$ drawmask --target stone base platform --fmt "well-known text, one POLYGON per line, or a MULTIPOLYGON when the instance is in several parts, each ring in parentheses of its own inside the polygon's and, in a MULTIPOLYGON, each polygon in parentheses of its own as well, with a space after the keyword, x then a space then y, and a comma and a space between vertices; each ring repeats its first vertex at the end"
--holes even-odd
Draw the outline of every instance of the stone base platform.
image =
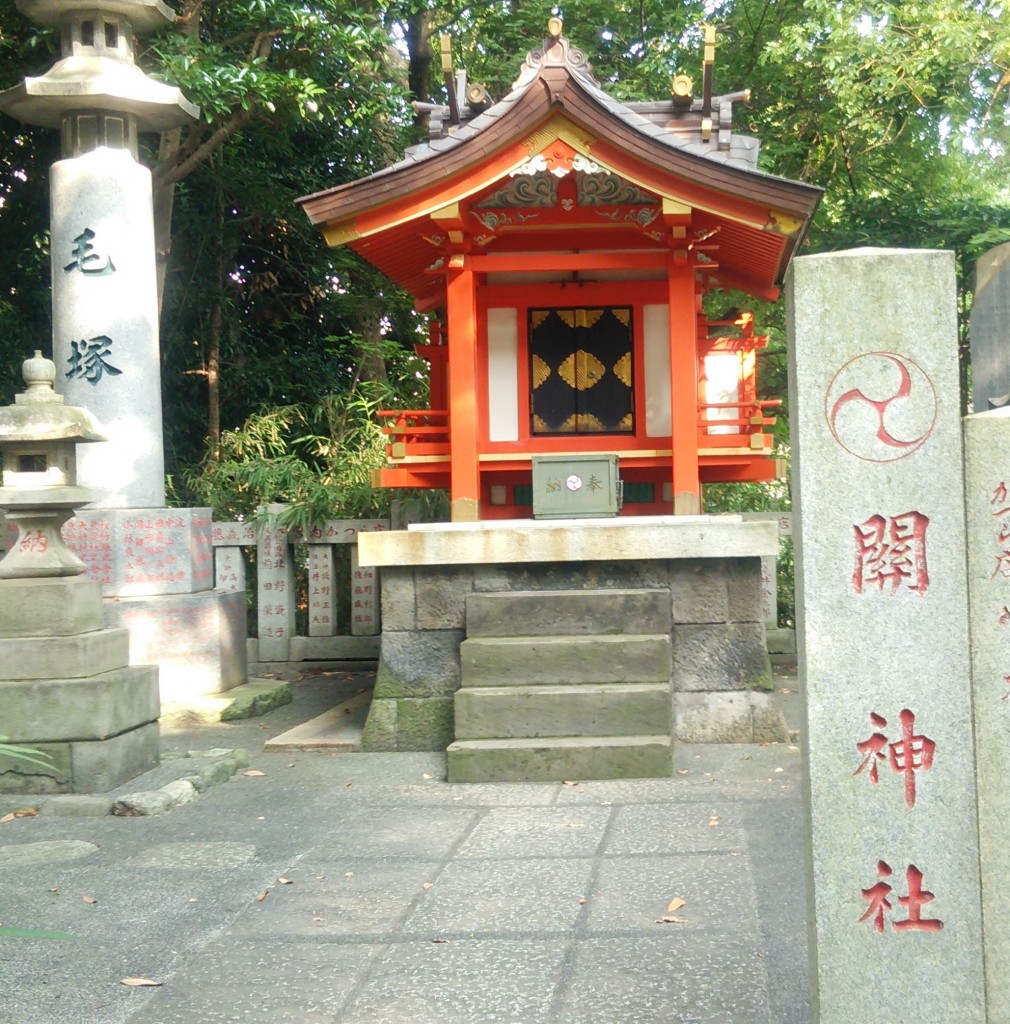
MULTIPOLYGON (((455 740, 454 697, 461 684, 460 646, 467 637, 466 595, 575 591, 621 591, 621 602, 628 602, 628 591, 662 589, 670 592, 672 669, 669 682, 674 737, 693 742, 752 742, 755 738, 788 740, 786 724, 766 699, 772 684, 761 598, 761 557, 778 553, 776 524, 744 521, 738 516, 673 516, 627 519, 523 521, 413 525, 406 531, 364 534, 359 539, 360 565, 381 567, 382 631, 379 670, 363 743, 364 750, 442 750, 455 740)), ((523 636, 529 631, 519 623, 502 622, 501 635, 523 636)))
POLYGON ((221 693, 246 682, 247 674, 246 647, 246 595, 244 591, 228 593, 212 590, 188 594, 112 598, 103 602, 106 625, 128 628, 130 633, 130 659, 132 663, 152 663, 158 665, 160 673, 161 700, 167 704, 177 703, 195 696, 221 693))
POLYGON ((156 765, 159 759, 159 695, 157 666, 128 664, 128 634, 121 628, 101 628, 102 602, 99 583, 79 577, 0 581, 0 731, 9 743, 42 752, 42 762, 0 754, 0 793, 91 793, 107 791, 156 765))

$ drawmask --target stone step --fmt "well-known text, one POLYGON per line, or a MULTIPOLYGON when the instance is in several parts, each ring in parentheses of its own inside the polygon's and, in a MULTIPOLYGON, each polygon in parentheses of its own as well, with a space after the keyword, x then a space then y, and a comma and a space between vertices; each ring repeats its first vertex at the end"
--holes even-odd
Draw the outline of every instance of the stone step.
POLYGON ((557 736, 603 736, 647 734, 671 730, 672 706, 669 683, 582 684, 530 686, 464 687, 455 693, 455 735, 457 739, 503 738, 557 736))
POLYGON ((672 603, 670 590, 665 589, 645 590, 613 589, 598 590, 474 593, 466 596, 466 621, 468 637, 502 637, 524 635, 662 634, 671 632, 672 603))
POLYGON ((671 642, 668 634, 660 635, 548 636, 475 637, 467 639, 460 644, 462 686, 490 686, 640 682, 669 682, 672 667, 671 642))
POLYGON ((589 779, 640 778, 669 777, 672 773, 672 747, 669 735, 645 735, 606 737, 555 737, 458 740, 447 747, 447 778, 450 783, 478 782, 557 781, 589 779))

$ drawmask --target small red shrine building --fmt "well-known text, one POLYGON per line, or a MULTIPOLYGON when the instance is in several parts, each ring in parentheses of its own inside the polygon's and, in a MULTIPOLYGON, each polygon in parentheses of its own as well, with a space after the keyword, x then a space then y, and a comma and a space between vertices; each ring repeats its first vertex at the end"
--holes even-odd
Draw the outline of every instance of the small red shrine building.
POLYGON ((417 348, 431 365, 431 409, 385 411, 389 464, 376 475, 381 486, 448 488, 453 521, 529 516, 532 456, 616 453, 625 490, 624 514, 698 513, 705 482, 768 480, 775 476, 769 405, 757 398, 756 353, 765 344, 748 312, 710 323, 702 313, 702 298, 715 287, 773 300, 820 199, 820 189, 757 170, 759 141, 732 131, 732 106, 748 94, 711 95, 714 34, 706 36, 704 96, 694 98, 690 81, 678 75, 671 100, 621 104, 601 89, 584 54, 570 45, 553 18, 543 48, 528 53, 512 92, 494 105, 472 88, 470 101, 432 110, 429 142, 414 147, 396 164, 365 178, 298 200, 330 245, 347 245, 415 297, 417 310, 432 314, 430 343, 417 348))

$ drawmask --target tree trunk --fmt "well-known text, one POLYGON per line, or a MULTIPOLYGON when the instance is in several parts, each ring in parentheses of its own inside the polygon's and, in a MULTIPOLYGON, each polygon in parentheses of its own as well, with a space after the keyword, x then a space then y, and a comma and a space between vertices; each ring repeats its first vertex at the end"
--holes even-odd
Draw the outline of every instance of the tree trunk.
MULTIPOLYGON (((432 67, 434 60, 434 53, 431 42, 431 38, 434 32, 434 22, 430 13, 426 10, 412 13, 405 27, 405 35, 408 51, 408 88, 413 99, 423 102, 430 99, 432 87, 432 67)), ((427 124, 427 115, 417 112, 414 117, 418 124, 427 124)))

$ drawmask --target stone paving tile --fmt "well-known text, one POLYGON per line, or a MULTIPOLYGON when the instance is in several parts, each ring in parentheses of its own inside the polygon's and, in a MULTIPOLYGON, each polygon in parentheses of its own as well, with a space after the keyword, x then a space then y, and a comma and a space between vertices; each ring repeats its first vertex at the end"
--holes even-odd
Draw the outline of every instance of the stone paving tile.
POLYGON ((701 942, 698 936, 682 933, 615 941, 601 937, 577 942, 570 976, 550 1024, 768 1024, 770 1019, 761 951, 748 941, 720 935, 701 942))
POLYGON ((587 930, 591 933, 645 932, 657 937, 670 929, 692 934, 706 929, 729 933, 740 927, 756 929, 755 893, 748 858, 743 854, 684 854, 655 857, 609 858, 603 862, 589 898, 587 930), (667 913, 667 907, 674 898, 685 900, 684 906, 672 913, 685 919, 686 923, 655 923, 667 913))
POLYGON ((353 989, 385 947, 381 945, 345 945, 302 942, 290 943, 274 942, 229 942, 189 958, 165 986, 156 990, 144 1007, 129 1018, 129 1024, 332 1024, 353 989))
POLYGON ((579 900, 585 898, 593 866, 589 859, 507 861, 454 861, 448 865, 403 925, 404 935, 432 939, 468 935, 542 935, 547 932, 562 935, 571 932, 582 910, 579 900))
POLYGON ((341 862, 302 861, 284 872, 290 883, 272 885, 267 898, 246 910, 229 929, 229 935, 253 938, 270 935, 306 936, 322 940, 336 936, 373 940, 392 939, 407 914, 438 875, 440 864, 416 861, 362 861, 349 859, 341 862))
POLYGON ((486 814, 457 852, 459 858, 572 857, 591 857, 596 853, 611 814, 610 809, 601 807, 557 808, 525 808, 494 808, 486 814))
POLYGON ((404 857, 416 859, 444 859, 480 819, 477 811, 461 808, 429 808, 401 807, 392 812, 384 808, 369 805, 328 835, 320 846, 336 857, 404 857))
POLYGON ((739 805, 714 802, 656 805, 635 805, 616 808, 603 851, 606 855, 651 855, 722 850, 742 850, 746 842, 739 805))
POLYGON ((173 870, 177 869, 237 867, 253 860, 256 855, 256 848, 254 844, 229 842, 178 842, 151 846, 129 858, 125 863, 131 866, 173 870))
POLYGON ((445 943, 422 942, 397 945, 387 951, 374 973, 340 1015, 339 1024, 538 1024, 550 1024, 549 1009, 569 945, 560 941, 459 940, 445 943))
POLYGON ((556 803, 560 787, 555 783, 544 784, 534 783, 454 784, 440 782, 436 785, 355 785, 340 788, 329 799, 338 799, 343 803, 366 802, 371 805, 443 805, 455 807, 546 806, 556 803))

